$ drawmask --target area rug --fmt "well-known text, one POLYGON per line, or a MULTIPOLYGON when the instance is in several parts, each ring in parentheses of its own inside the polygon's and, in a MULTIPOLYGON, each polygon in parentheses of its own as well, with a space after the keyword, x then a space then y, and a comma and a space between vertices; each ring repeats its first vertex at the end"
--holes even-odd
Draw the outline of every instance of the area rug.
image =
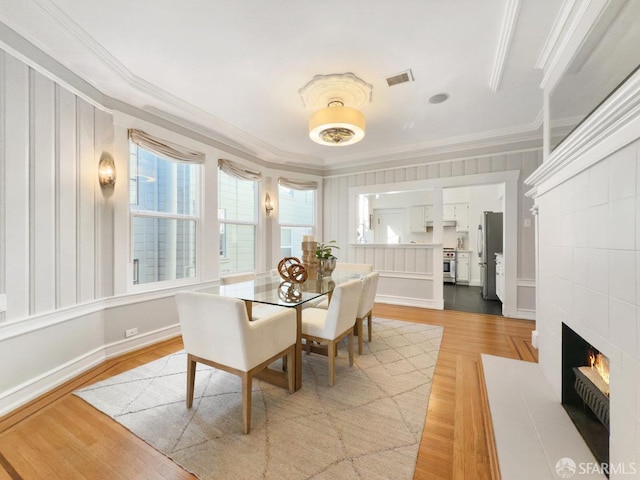
POLYGON ((201 479, 386 479, 412 479, 426 415, 432 380, 442 335, 442 327, 378 318, 374 318, 372 343, 365 342, 363 355, 354 354, 354 366, 349 368, 346 347, 340 349, 336 362, 336 379, 334 388, 328 385, 328 359, 318 354, 303 355, 303 386, 294 395, 261 380, 253 383, 251 433, 242 434, 241 387, 239 377, 204 366, 198 365, 193 408, 186 409, 186 353, 178 352, 75 392, 80 397, 124 426, 146 442, 201 479))

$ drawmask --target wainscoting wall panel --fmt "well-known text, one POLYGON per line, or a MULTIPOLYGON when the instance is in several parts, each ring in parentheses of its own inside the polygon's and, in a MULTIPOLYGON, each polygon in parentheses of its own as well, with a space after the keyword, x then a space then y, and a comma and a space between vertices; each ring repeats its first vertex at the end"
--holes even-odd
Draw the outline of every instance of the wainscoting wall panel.
POLYGON ((32 287, 30 291, 30 313, 49 312, 55 308, 56 277, 55 272, 56 245, 55 224, 55 173, 56 169, 55 146, 55 98, 53 81, 30 69, 30 85, 29 106, 31 129, 29 141, 30 212, 30 274, 32 287))
MULTIPOLYGON (((517 187, 517 218, 511 221, 517 221, 517 279, 535 279, 535 236, 534 219, 530 210, 534 202, 523 195, 527 189, 522 180, 526 178, 542 163, 542 152, 539 148, 503 154, 473 158, 468 158, 429 163, 425 157, 425 165, 393 168, 371 172, 340 175, 325 178, 323 184, 325 201, 323 214, 324 238, 336 240, 343 249, 351 242, 351 233, 355 227, 348 224, 347 206, 349 199, 347 191, 350 187, 369 186, 385 184, 401 184, 405 182, 458 177, 463 180, 465 176, 512 171, 520 171, 517 187)), ((414 270, 421 260, 416 258, 415 260, 402 249, 364 249, 350 247, 347 252, 342 249, 339 261, 373 263, 376 269, 387 272, 410 273, 421 269, 414 270)), ((534 314, 531 303, 532 293, 530 288, 507 314, 518 317, 519 311, 526 312, 522 317, 531 318, 534 314)), ((438 299, 425 297, 426 291, 422 299, 430 301, 438 299)), ((434 262, 431 254, 431 269, 434 262)), ((433 291, 438 296, 439 288, 433 291)))
POLYGON ((3 96, 0 103, 5 131, 4 153, 3 158, 5 175, 1 180, 7 201, 0 205, 4 212, 6 228, 0 232, 3 237, 5 264, 4 270, 7 305, 7 310, 4 314, 4 321, 29 316, 30 280, 29 230, 30 220, 29 195, 30 187, 29 174, 30 170, 29 159, 29 68, 23 63, 3 52, 4 60, 3 78, 4 82, 3 96))
POLYGON ((77 176, 78 166, 76 120, 77 97, 66 89, 56 86, 58 104, 56 123, 58 127, 57 172, 57 209, 56 213, 57 227, 57 266, 56 270, 58 274, 56 281, 57 289, 57 308, 70 307, 78 302, 77 287, 77 229, 77 199, 78 183, 77 176))
MULTIPOLYGON (((4 139, 1 146, 2 176, 2 189, 5 200, 0 206, 5 227, 0 232, 3 263, 2 273, 8 308, 0 318, 5 323, 92 301, 110 294, 113 290, 112 262, 113 242, 112 211, 108 199, 103 197, 97 179, 97 165, 102 151, 112 151, 113 135, 113 122, 110 114, 97 108, 5 52, 0 51, 2 58, 0 116, 3 125, 4 139)), ((120 182, 126 182, 126 172, 121 172, 120 182)))

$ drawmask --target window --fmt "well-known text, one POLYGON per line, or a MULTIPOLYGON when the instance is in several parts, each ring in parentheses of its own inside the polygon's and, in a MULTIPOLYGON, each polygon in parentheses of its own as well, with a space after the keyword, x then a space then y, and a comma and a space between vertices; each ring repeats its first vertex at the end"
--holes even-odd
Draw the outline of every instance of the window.
POLYGON ((221 168, 219 172, 218 207, 218 216, 220 228, 220 273, 234 273, 248 271, 254 271, 256 267, 256 248, 258 183, 257 181, 242 179, 228 173, 221 168))
POLYGON ((140 146, 133 139, 130 143, 130 200, 133 277, 133 284, 143 284, 192 278, 196 277, 196 235, 199 219, 199 184, 200 166, 196 163, 180 162, 151 152, 140 146))
POLYGON ((302 258, 302 240, 304 235, 313 235, 315 227, 315 214, 316 192, 315 184, 304 185, 300 184, 301 189, 295 188, 288 182, 283 179, 279 179, 279 200, 280 248, 282 257, 292 256, 302 258))

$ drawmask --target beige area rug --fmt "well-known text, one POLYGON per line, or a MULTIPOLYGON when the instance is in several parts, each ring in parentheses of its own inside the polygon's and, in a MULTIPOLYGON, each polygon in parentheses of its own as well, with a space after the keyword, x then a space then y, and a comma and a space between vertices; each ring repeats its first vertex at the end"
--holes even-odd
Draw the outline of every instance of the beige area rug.
POLYGON ((374 337, 370 344, 365 342, 362 356, 354 355, 354 367, 349 368, 346 347, 340 349, 336 364, 336 382, 334 388, 328 385, 328 358, 315 354, 303 355, 303 387, 295 394, 261 381, 254 381, 252 396, 252 422, 250 435, 242 434, 240 382, 238 377, 204 366, 197 367, 194 408, 186 409, 186 353, 179 352, 78 391, 74 393, 123 425, 136 435, 202 479, 396 479, 412 479, 425 420, 432 379, 442 335, 442 327, 375 318, 373 327, 374 337))

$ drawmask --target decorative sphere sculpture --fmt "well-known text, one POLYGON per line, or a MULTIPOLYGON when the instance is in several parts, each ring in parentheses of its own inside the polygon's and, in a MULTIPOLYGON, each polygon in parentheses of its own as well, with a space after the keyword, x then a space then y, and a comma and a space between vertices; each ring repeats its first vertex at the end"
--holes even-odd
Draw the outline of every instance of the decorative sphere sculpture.
POLYGON ((279 297, 284 301, 293 303, 302 300, 302 293, 298 285, 290 281, 283 281, 279 286, 278 293, 279 297))
POLYGON ((298 258, 294 257, 285 257, 278 263, 278 270, 279 274, 283 280, 287 280, 296 283, 302 283, 307 280, 308 275, 306 267, 302 264, 298 258))

